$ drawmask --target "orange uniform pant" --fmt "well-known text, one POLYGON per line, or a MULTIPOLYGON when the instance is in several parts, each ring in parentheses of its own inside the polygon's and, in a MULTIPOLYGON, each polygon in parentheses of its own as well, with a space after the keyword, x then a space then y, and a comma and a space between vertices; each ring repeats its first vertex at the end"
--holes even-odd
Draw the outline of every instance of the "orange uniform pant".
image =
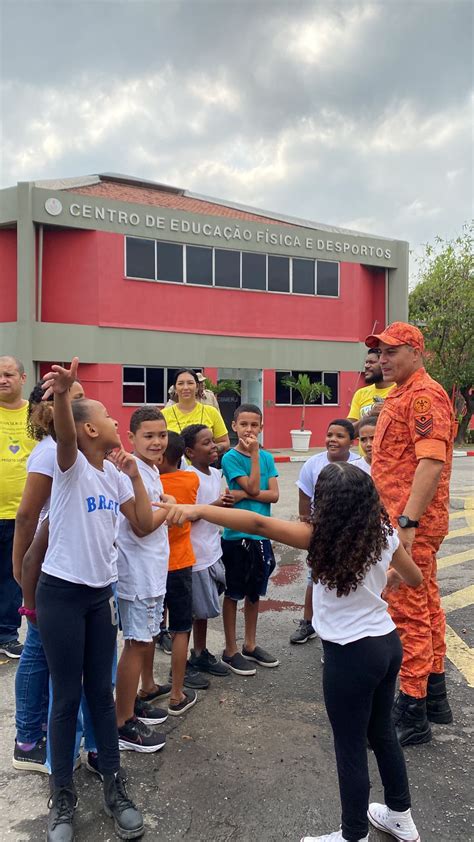
POLYGON ((423 582, 417 589, 402 584, 398 590, 388 592, 385 596, 388 602, 390 613, 399 633, 403 648, 403 657, 400 674, 400 689, 405 693, 416 698, 424 698, 427 694, 427 681, 430 673, 443 673, 446 648, 445 636, 446 622, 445 615, 441 605, 437 577, 436 554, 444 537, 417 535, 412 548, 412 557, 423 574, 423 582))

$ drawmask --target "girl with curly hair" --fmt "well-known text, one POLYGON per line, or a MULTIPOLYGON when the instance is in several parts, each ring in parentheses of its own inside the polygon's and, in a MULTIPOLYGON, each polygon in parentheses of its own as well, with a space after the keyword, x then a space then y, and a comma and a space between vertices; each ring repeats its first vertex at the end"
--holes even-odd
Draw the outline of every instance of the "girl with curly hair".
POLYGON ((396 680, 402 657, 402 646, 381 594, 386 587, 395 588, 403 581, 416 588, 423 582, 421 572, 401 545, 369 475, 347 462, 333 462, 321 471, 316 484, 311 522, 290 522, 249 512, 202 505, 190 506, 168 505, 168 524, 178 524, 202 518, 212 523, 260 535, 299 549, 307 549, 313 580, 313 624, 323 643, 325 658, 323 681, 324 700, 333 732, 342 808, 341 830, 326 835, 304 838, 303 842, 367 842, 369 822, 401 842, 419 842, 419 836, 411 815, 409 786, 403 754, 397 738, 391 716, 396 680), (385 804, 369 804, 369 780, 367 756, 367 738, 374 752, 385 791, 385 804))

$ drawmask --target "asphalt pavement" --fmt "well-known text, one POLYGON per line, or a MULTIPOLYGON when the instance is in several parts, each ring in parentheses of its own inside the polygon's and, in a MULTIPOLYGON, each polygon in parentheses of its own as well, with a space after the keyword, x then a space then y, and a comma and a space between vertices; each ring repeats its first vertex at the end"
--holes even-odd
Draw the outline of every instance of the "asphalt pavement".
MULTIPOLYGON (((151 755, 123 752, 120 759, 129 772, 129 790, 146 815, 146 840, 201 842, 257 842, 298 841, 302 835, 328 833, 339 826, 339 804, 333 743, 322 698, 320 644, 316 639, 303 646, 291 646, 288 639, 300 617, 305 585, 304 553, 276 545, 277 566, 259 617, 259 643, 279 656, 281 664, 277 669, 258 669, 256 677, 213 678, 210 690, 199 693, 199 702, 185 717, 170 719, 162 727, 168 736, 165 750, 151 755)), ((411 787, 414 816, 423 842, 464 842, 474 840, 472 799, 474 707, 474 629, 473 616, 474 590, 474 458, 455 458, 452 482, 453 509, 449 535, 441 547, 439 579, 448 621, 448 658, 446 670, 454 721, 453 725, 433 727, 433 741, 423 746, 405 749, 411 787)), ((0 842, 33 842, 45 838, 48 780, 44 775, 16 772, 11 765, 14 737, 14 680, 17 663, 4 659, 0 664, 0 842)), ((115 839, 111 820, 106 817, 101 806, 101 783, 83 767, 75 775, 79 798, 75 824, 77 842, 104 842, 115 839)), ((273 509, 281 517, 295 516, 297 495, 294 484, 301 464, 281 464, 280 471, 281 502, 273 509)), ((209 648, 218 654, 224 645, 221 620, 210 623, 209 648)), ((373 756, 369 755, 373 800, 384 800, 373 756)), ((157 651, 155 670, 157 680, 166 681, 170 658, 157 651)), ((371 830, 371 842, 389 841, 387 836, 371 830)), ((239 628, 242 635, 243 617, 239 611, 239 628)))

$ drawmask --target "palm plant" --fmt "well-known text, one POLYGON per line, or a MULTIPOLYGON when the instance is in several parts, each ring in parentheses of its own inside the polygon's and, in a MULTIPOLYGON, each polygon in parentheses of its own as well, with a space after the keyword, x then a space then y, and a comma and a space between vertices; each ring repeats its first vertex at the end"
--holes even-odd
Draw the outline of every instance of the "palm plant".
POLYGON ((224 379, 220 380, 216 383, 213 383, 209 378, 206 378, 204 385, 206 389, 210 390, 217 396, 224 391, 229 391, 234 393, 240 396, 241 392, 240 386, 238 381, 229 379, 225 380, 224 379))
POLYGON ((301 431, 305 431, 305 412, 307 403, 322 395, 328 398, 331 398, 331 389, 326 385, 321 382, 311 382, 308 374, 299 373, 297 378, 291 376, 281 381, 284 386, 297 391, 301 397, 302 401, 302 412, 300 426, 301 431))

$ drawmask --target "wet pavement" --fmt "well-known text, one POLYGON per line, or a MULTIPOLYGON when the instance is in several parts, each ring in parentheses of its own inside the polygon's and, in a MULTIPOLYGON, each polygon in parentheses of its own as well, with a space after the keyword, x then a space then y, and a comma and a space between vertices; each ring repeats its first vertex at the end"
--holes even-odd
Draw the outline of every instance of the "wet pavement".
MULTIPOLYGON (((148 840, 202 842, 274 842, 335 830, 340 822, 334 749, 322 697, 319 640, 292 647, 288 639, 300 617, 305 587, 305 553, 276 545, 277 567, 259 618, 259 643, 280 657, 279 669, 258 669, 256 677, 213 678, 210 690, 199 693, 199 703, 184 717, 166 721, 167 747, 158 754, 121 753, 122 762, 129 772, 131 793, 145 813, 148 840)), ((472 511, 461 512, 451 523, 452 533, 442 546, 439 578, 443 596, 452 599, 447 605, 451 653, 459 668, 449 661, 446 669, 455 722, 448 726, 433 726, 433 741, 421 747, 405 749, 415 817, 423 842, 463 842, 474 839, 472 798, 474 713, 472 661, 472 590, 474 563, 472 511)), ((14 662, 0 663, 0 842, 34 842, 45 837, 48 780, 44 775, 17 772, 11 767, 14 733, 14 662)), ((111 820, 104 815, 101 805, 101 784, 83 766, 75 775, 79 798, 76 820, 76 842, 104 842, 115 839, 111 820)), ((275 515, 290 517, 296 514, 296 490, 294 484, 301 465, 279 464, 282 502, 275 507, 275 515)), ((460 499, 473 494, 474 459, 456 459, 452 485, 460 499)), ((223 643, 221 620, 210 623, 209 649, 219 653, 223 643)), ((384 800, 373 756, 369 755, 373 800, 384 800)), ((157 652, 155 676, 164 682, 169 668, 169 657, 157 652)), ((388 841, 388 837, 373 830, 370 842, 388 841)), ((243 616, 239 611, 238 624, 242 636, 243 616)))

